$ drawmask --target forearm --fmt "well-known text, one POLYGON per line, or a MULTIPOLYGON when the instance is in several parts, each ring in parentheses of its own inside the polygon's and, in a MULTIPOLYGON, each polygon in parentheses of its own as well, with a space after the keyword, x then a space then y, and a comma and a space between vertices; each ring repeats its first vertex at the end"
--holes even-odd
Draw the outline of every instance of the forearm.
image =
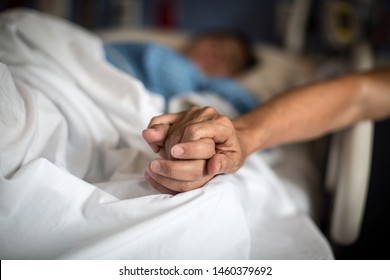
POLYGON ((296 89, 284 94, 251 112, 234 120, 234 124, 237 130, 246 155, 258 150, 277 145, 292 142, 312 139, 347 126, 364 119, 379 119, 390 115, 390 71, 387 70, 349 76, 296 89))

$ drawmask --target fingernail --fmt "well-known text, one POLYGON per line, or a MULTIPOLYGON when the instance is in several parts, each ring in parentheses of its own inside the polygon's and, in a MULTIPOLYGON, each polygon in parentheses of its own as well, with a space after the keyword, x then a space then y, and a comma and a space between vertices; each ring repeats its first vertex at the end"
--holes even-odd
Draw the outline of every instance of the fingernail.
POLYGON ((172 155, 176 157, 182 156, 184 153, 184 149, 180 146, 176 146, 174 147, 173 147, 172 151, 172 155))
POLYGON ((150 145, 152 149, 156 154, 159 150, 159 148, 157 144, 152 144, 150 145))
POLYGON ((221 171, 222 167, 223 166, 219 163, 218 165, 217 163, 217 171, 218 169, 217 174, 221 174, 224 172, 221 171))
POLYGON ((209 175, 213 175, 214 176, 222 173, 221 171, 222 165, 219 163, 217 163, 213 166, 209 166, 208 169, 209 167, 208 171, 209 175))
POLYGON ((156 173, 160 173, 161 169, 161 165, 159 161, 156 160, 152 162, 151 165, 151 170, 156 173))

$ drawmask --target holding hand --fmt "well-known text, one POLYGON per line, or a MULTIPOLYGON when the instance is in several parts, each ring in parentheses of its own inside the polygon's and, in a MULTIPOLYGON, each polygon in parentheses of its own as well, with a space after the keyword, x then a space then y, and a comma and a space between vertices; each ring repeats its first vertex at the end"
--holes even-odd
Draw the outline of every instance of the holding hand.
POLYGON ((155 152, 158 152, 162 158, 156 159, 150 163, 145 172, 145 177, 152 186, 161 192, 173 194, 179 192, 188 191, 202 186, 216 175, 224 173, 231 173, 237 170, 243 163, 245 156, 236 130, 230 119, 225 116, 220 115, 216 110, 210 107, 200 108, 194 107, 188 111, 172 114, 167 114, 155 117, 151 121, 147 129, 143 131, 143 136, 155 152))

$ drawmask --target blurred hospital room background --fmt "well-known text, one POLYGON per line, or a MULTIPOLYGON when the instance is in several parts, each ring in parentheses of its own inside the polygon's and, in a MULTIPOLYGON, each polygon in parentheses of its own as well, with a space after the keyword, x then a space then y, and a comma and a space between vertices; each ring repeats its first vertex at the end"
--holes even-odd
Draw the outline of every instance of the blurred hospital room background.
MULTIPOLYGON (((0 4, 0 11, 17 7, 26 7, 64 18, 88 29, 100 33, 104 39, 121 41, 125 35, 121 30, 134 31, 131 35, 141 39, 154 39, 157 29, 157 35, 192 34, 213 30, 233 30, 241 32, 247 36, 253 44, 276 47, 280 49, 267 50, 267 58, 272 53, 277 60, 268 61, 264 58, 262 67, 266 68, 272 64, 280 70, 290 79, 289 83, 272 82, 272 86, 258 86, 259 80, 253 81, 258 77, 243 77, 244 83, 253 92, 261 92, 261 99, 265 100, 293 85, 299 84, 307 81, 332 77, 352 70, 369 68, 372 63, 376 67, 390 64, 390 1, 386 0, 219 0, 208 1, 204 0, 83 0, 2 0, 0 4), (282 50, 299 58, 299 69, 294 70, 282 60, 291 61, 292 56, 277 59, 275 50, 282 50), (139 30, 152 32, 154 36, 139 35, 139 30), (299 75, 291 76, 297 70, 299 75)), ((167 41, 163 36, 158 36, 161 43, 177 47, 182 43, 177 40, 177 36, 169 37, 167 41)), ((268 76, 268 80, 273 78, 268 76)))
POLYGON ((190 32, 220 28, 236 28, 241 30, 257 42, 264 42, 306 51, 342 52, 358 41, 368 41, 380 55, 390 52, 390 1, 382 0, 272 0, 214 0, 210 1, 202 0, 193 1, 188 0, 33 0, 2 0, 0 4, 0 10, 18 7, 28 7, 66 18, 89 29, 101 29, 117 27, 157 28, 190 32))
MULTIPOLYGON (((260 46, 262 55, 257 66, 260 72, 250 73, 241 79, 242 84, 259 95, 263 102, 287 89, 305 82, 329 78, 353 71, 385 66, 390 66, 390 0, 384 0, 0 0, 0 11, 18 7, 26 7, 64 18, 98 34, 107 40, 121 40, 125 38, 156 38, 157 41, 175 46, 181 42, 174 34, 193 34, 209 30, 239 30, 246 34, 254 46, 260 46)), ((347 202, 333 198, 323 204, 320 213, 319 224, 324 233, 332 243, 336 259, 389 259, 389 246, 390 232, 386 225, 390 211, 390 188, 389 177, 384 181, 389 164, 390 151, 386 144, 389 138, 389 123, 375 125, 375 131, 360 126, 359 131, 353 131, 365 145, 370 147, 371 161, 364 162, 369 188, 347 202), (377 136, 371 143, 370 137, 374 132, 377 136), (357 204, 356 212, 348 203, 357 204), (388 161, 381 164, 379 157, 388 161), (331 208, 336 213, 332 217, 331 208)), ((324 139, 320 144, 322 152, 327 147, 326 157, 320 152, 317 161, 323 170, 324 197, 333 192, 339 176, 332 174, 342 169, 335 161, 332 151, 351 145, 342 142, 351 135, 345 134, 330 143, 330 139, 324 139), (335 149, 335 142, 339 143, 335 149)), ((355 195, 356 191, 346 190, 340 197, 349 197, 355 195)), ((358 144, 356 148, 360 152, 364 150, 358 144)))

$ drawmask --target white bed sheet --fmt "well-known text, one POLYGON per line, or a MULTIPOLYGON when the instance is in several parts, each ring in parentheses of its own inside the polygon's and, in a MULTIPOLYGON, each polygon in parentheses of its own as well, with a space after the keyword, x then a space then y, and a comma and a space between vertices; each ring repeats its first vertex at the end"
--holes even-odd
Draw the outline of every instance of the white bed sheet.
POLYGON ((0 259, 329 259, 333 257, 330 247, 307 213, 293 201, 286 182, 278 177, 263 154, 256 154, 249 158, 244 166, 235 174, 219 176, 200 189, 174 196, 159 194, 143 180, 143 171, 147 163, 155 156, 140 136, 151 117, 162 112, 162 100, 146 91, 140 82, 118 71, 104 61, 101 42, 97 37, 65 21, 32 11, 17 10, 0 15, 0 138, 0 259))

